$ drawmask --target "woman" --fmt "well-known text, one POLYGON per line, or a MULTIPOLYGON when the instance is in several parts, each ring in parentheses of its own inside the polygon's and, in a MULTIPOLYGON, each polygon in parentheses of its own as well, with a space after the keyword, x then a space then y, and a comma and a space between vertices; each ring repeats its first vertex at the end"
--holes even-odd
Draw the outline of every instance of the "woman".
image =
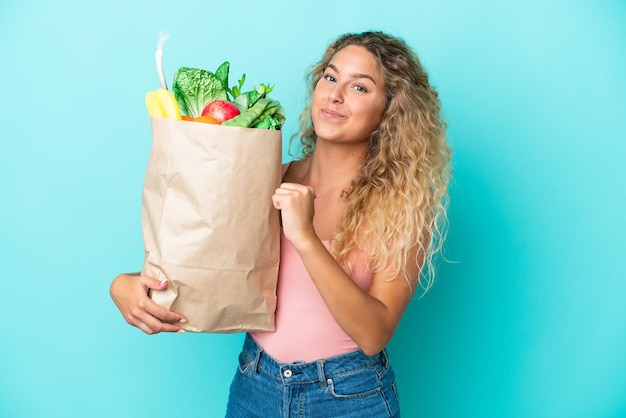
MULTIPOLYGON (((379 32, 343 35, 331 45, 309 74, 310 100, 300 119, 303 157, 284 167, 284 181, 273 195, 273 204, 281 213, 282 224, 281 259, 275 333, 253 333, 246 336, 238 370, 231 386, 227 417, 276 417, 302 414, 308 417, 396 416, 400 414, 394 376, 385 349, 418 285, 428 288, 432 278, 432 257, 441 247, 446 218, 445 206, 451 152, 445 141, 445 125, 440 116, 440 101, 416 55, 402 40, 379 32)), ((181 316, 154 304, 146 295, 148 289, 162 290, 168 285, 149 278, 122 275, 113 280, 111 295, 127 321, 148 333, 180 331, 181 316)))

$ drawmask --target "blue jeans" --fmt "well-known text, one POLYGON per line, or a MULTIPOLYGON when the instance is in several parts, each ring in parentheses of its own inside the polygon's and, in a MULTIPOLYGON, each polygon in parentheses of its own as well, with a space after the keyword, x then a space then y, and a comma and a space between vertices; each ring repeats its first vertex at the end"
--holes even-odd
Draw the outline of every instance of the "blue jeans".
POLYGON ((374 356, 366 356, 361 350, 308 363, 281 363, 269 356, 247 334, 239 360, 239 366, 231 386, 226 418, 271 418, 304 417, 308 418, 369 417, 400 417, 399 406, 394 373, 390 366, 386 350, 374 356))

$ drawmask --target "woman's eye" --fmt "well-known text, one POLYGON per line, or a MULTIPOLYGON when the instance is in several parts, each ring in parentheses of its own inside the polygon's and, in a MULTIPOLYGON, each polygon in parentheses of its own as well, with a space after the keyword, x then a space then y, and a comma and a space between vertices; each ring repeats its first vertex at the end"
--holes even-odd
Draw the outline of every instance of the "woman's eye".
POLYGON ((367 93, 369 91, 363 86, 358 84, 354 86, 354 89, 358 91, 363 93, 367 93))
POLYGON ((337 80, 333 76, 329 74, 325 74, 324 77, 327 81, 334 82, 337 80))

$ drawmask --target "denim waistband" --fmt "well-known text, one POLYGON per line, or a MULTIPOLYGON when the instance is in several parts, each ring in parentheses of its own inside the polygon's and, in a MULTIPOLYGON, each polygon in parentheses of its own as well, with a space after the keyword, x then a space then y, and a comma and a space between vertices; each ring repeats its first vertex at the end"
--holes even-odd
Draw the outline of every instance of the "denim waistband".
POLYGON ((381 377, 390 365, 386 349, 373 356, 367 356, 360 350, 309 362, 302 362, 284 363, 278 361, 266 353, 254 340, 248 333, 243 344, 242 356, 253 369, 255 373, 262 371, 281 381, 283 385, 314 383, 319 382, 321 386, 325 387, 330 379, 341 374, 348 373, 367 367, 372 367, 381 377))

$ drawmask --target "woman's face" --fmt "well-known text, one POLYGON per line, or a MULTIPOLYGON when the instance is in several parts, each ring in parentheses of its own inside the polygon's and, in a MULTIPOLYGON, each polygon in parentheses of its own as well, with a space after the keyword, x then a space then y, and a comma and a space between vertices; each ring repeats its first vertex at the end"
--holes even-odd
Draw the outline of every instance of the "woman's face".
POLYGON ((357 143, 368 142, 371 134, 378 126, 382 118, 386 103, 386 88, 382 74, 378 70, 374 56, 362 46, 347 46, 336 52, 315 88, 312 103, 312 120, 318 140, 326 140, 344 143, 357 143))

